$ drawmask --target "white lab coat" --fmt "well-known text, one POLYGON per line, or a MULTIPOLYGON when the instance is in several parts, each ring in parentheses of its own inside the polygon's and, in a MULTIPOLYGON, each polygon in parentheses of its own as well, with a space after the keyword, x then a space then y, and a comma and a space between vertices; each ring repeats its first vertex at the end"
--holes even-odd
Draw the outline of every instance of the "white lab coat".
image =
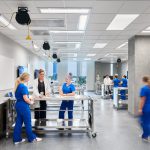
POLYGON ((104 77, 104 85, 112 85, 112 83, 111 79, 106 77, 105 79, 104 77))
MULTIPOLYGON (((33 97, 35 97, 35 98, 40 96, 40 94, 38 90, 38 79, 35 79, 33 85, 33 97)), ((45 89, 45 93, 51 93, 50 82, 46 79, 44 79, 45 89)), ((39 102, 40 101, 36 102, 35 101, 34 108, 36 108, 40 107, 39 102)))

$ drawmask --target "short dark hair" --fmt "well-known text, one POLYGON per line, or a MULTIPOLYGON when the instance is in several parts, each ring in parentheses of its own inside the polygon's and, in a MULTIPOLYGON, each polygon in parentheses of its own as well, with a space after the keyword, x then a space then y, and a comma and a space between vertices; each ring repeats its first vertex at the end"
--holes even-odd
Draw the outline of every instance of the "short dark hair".
POLYGON ((39 70, 39 74, 44 73, 44 71, 45 70, 41 69, 39 70))
POLYGON ((127 78, 127 76, 125 75, 122 76, 125 78, 127 78))
POLYGON ((150 79, 148 76, 145 76, 142 78, 143 82, 148 83, 150 79))

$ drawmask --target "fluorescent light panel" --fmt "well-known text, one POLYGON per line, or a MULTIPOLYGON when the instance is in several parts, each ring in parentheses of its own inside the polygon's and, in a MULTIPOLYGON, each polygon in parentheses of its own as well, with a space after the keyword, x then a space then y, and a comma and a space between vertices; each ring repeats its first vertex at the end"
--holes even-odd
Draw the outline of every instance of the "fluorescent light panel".
POLYGON ((50 31, 50 33, 54 33, 59 34, 60 33, 61 34, 65 33, 74 34, 82 34, 86 31, 50 31))
POLYGON ((132 22, 140 15, 138 14, 119 14, 115 16, 115 17, 109 25, 106 30, 123 30, 132 22))
POLYGON ((88 15, 80 15, 78 27, 78 30, 85 30, 87 25, 88 15))
POLYGON ((127 45, 129 43, 127 42, 124 43, 117 47, 117 49, 119 49, 127 45))
POLYGON ((107 44, 108 43, 96 43, 93 48, 104 48, 107 44))
POLYGON ((4 25, 7 26, 8 28, 12 30, 16 30, 16 28, 12 24, 9 24, 9 21, 6 20, 7 19, 2 16, 2 15, 0 15, 0 22, 3 23, 4 25), (9 24, 9 25, 8 24, 9 24), (8 26, 7 25, 8 25, 8 26))
POLYGON ((81 43, 77 43, 75 47, 75 49, 79 49, 81 45, 81 43))
POLYGON ((88 57, 93 57, 97 54, 87 54, 88 57))
POLYGON ((86 58, 83 60, 91 60, 91 58, 86 58))
POLYGON ((82 42, 78 42, 66 41, 61 41, 57 42, 54 43, 58 44, 66 44, 64 43, 69 44, 80 44, 82 42))
POLYGON ((80 14, 78 13, 83 14, 88 14, 90 10, 85 8, 40 8, 40 12, 43 13, 53 13, 51 14, 57 13, 62 14, 63 13, 68 14, 69 13, 80 14))
POLYGON ((150 30, 145 30, 143 31, 141 32, 143 33, 150 33, 150 30))

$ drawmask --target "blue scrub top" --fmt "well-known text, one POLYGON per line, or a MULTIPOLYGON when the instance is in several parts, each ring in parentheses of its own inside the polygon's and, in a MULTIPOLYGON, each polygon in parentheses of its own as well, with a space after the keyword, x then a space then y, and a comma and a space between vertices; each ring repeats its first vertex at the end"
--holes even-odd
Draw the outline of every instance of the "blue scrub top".
POLYGON ((67 83, 64 83, 62 87, 62 90, 64 94, 66 94, 71 93, 75 91, 75 87, 72 83, 68 86, 67 87, 67 83))
POLYGON ((145 103, 143 108, 143 112, 150 112, 150 87, 146 85, 141 88, 140 97, 146 97, 145 103))
POLYGON ((18 85, 17 90, 16 88, 15 96, 17 100, 17 102, 25 102, 26 103, 23 98, 23 95, 28 95, 29 97, 29 94, 27 86, 26 86, 22 83, 18 85))
POLYGON ((116 77, 113 81, 114 85, 114 87, 119 87, 120 80, 117 78, 116 77))
POLYGON ((121 82, 122 80, 122 87, 127 87, 128 85, 128 80, 126 78, 122 78, 121 82))

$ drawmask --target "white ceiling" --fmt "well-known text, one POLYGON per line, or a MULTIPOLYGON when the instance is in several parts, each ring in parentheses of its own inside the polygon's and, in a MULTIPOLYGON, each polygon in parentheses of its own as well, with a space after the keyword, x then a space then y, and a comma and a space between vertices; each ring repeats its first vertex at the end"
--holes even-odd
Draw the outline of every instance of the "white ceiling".
MULTIPOLYGON (((150 26, 150 0, 102 0, 55 0, 21 0, 0 0, 0 13, 5 16, 9 20, 12 13, 17 11, 18 6, 26 6, 30 10, 31 20, 37 20, 60 19, 64 19, 65 23, 65 27, 44 27, 40 26, 36 27, 30 27, 31 30, 78 30, 77 28, 80 14, 41 14, 38 7, 57 7, 89 8, 91 9, 87 26, 85 34, 53 34, 45 36, 43 35, 38 36, 31 33, 33 41, 40 47, 45 40, 49 41, 52 48, 57 48, 57 51, 61 58, 62 59, 72 59, 70 53, 78 53, 78 60, 82 60, 88 56, 85 56, 89 53, 94 53, 97 55, 93 57, 92 56, 92 60, 97 60, 102 57, 101 61, 114 62, 119 57, 126 61, 127 55, 128 46, 125 46, 118 50, 117 47, 126 42, 131 37, 136 34, 140 34, 142 30, 150 26), (110 31, 106 30, 107 27, 114 18, 116 14, 140 14, 140 16, 129 25, 125 30, 121 31, 110 31), (54 43, 57 41, 66 41, 81 42, 81 48, 78 50, 74 49, 75 45, 62 47, 54 43), (93 49, 94 43, 108 43, 106 47, 101 49, 93 49)), ((26 41, 25 39, 27 35, 27 26, 22 26, 16 23, 14 16, 12 22, 12 24, 18 29, 15 31, 10 30, 7 28, 0 28, 0 32, 4 34, 28 49, 34 51, 31 41, 26 41)), ((43 55, 42 49, 41 51, 35 52, 39 55, 43 55)))

